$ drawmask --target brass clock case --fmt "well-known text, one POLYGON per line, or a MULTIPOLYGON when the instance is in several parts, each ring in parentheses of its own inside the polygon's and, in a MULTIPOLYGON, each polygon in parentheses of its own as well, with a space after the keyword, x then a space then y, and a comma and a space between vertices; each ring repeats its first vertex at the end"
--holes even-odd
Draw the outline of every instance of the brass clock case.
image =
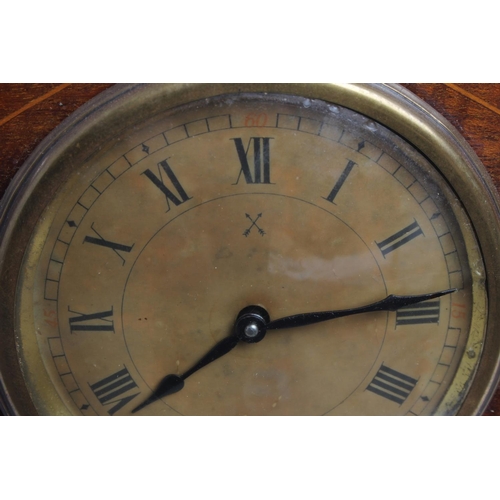
MULTIPOLYGON (((394 154, 413 163, 413 150, 424 166, 419 172, 421 183, 425 183, 425 169, 429 167, 429 177, 441 179, 445 200, 455 197, 458 202, 449 209, 451 231, 462 236, 456 250, 466 264, 463 274, 469 276, 467 296, 469 313, 460 328, 468 327, 460 348, 460 355, 453 360, 453 373, 431 413, 468 415, 482 413, 495 389, 499 378, 500 339, 498 333, 499 313, 489 305, 498 303, 500 267, 498 251, 500 247, 499 208, 497 196, 485 170, 471 149, 449 123, 412 94, 397 85, 273 84, 208 84, 204 85, 134 85, 118 86, 105 92, 80 109, 42 142, 12 182, 1 203, 0 222, 0 275, 2 283, 0 302, 0 346, 1 402, 5 413, 27 415, 45 414, 50 415, 78 414, 80 409, 95 406, 95 400, 88 403, 64 398, 61 394, 74 390, 57 379, 63 380, 67 363, 53 367, 50 363, 58 363, 56 356, 67 357, 66 350, 57 351, 64 344, 38 330, 38 324, 55 325, 63 321, 84 321, 93 315, 87 312, 75 312, 67 305, 58 312, 46 311, 39 303, 41 272, 50 282, 49 272, 55 272, 54 282, 60 279, 61 271, 47 270, 48 262, 56 262, 53 249, 57 243, 56 226, 61 227, 70 212, 64 198, 71 198, 84 205, 83 197, 89 188, 97 191, 96 200, 111 184, 102 180, 104 170, 117 179, 126 170, 105 170, 106 165, 113 165, 120 151, 124 158, 132 149, 120 149, 119 141, 126 141, 129 136, 137 141, 133 144, 142 158, 150 154, 151 144, 140 140, 141 126, 151 123, 154 130, 157 122, 174 114, 203 118, 208 131, 220 131, 224 127, 214 119, 209 123, 218 105, 227 112, 233 105, 245 107, 238 101, 271 103, 278 110, 275 114, 285 117, 288 106, 304 107, 304 119, 301 125, 291 119, 283 129, 300 131, 313 135, 312 130, 305 130, 307 119, 313 127, 314 117, 308 108, 318 105, 327 114, 356 112, 358 117, 357 128, 373 132, 373 148, 377 150, 377 135, 385 128, 395 133, 394 144, 409 144, 409 151, 394 154), (204 106, 209 106, 210 113, 203 115, 204 106), (101 178, 101 192, 96 180, 101 178), (63 220, 61 210, 66 213, 63 220)), ((202 221, 208 225, 215 214, 227 225, 233 224, 233 217, 226 217, 222 210, 243 210, 242 214, 247 216, 250 234, 239 234, 240 241, 247 241, 259 230, 264 241, 264 231, 258 224, 258 213, 246 214, 239 200, 250 199, 267 200, 272 194, 275 210, 321 219, 314 210, 309 213, 304 200, 287 185, 281 192, 242 191, 232 196, 221 188, 221 195, 214 187, 210 198, 183 212, 186 229, 177 229, 179 235, 187 241, 194 234, 189 223, 192 214, 202 214, 193 219, 192 227, 201 228, 202 221), (204 214, 201 206, 213 208, 213 200, 219 200, 222 207, 218 212, 204 214)), ((227 177, 225 186, 244 185, 244 158, 251 150, 252 136, 245 143, 239 142, 236 130, 268 125, 259 122, 259 113, 243 122, 239 129, 235 126, 236 120, 228 122, 235 131, 224 135, 225 144, 230 144, 233 155, 238 152, 241 165, 227 177)), ((150 168, 143 167, 140 179, 156 189, 162 181, 161 172, 174 181, 170 202, 189 203, 192 198, 190 191, 175 183, 178 179, 168 163, 155 160, 159 175, 150 168)), ((117 241, 99 234, 93 226, 88 226, 94 236, 87 235, 85 242, 105 248, 122 259, 120 251, 130 252, 133 245, 119 247, 117 241)), ((370 365, 370 370, 359 378, 365 382, 356 382, 359 391, 370 389, 384 364, 370 365)), ((98 384, 105 384, 106 377, 101 376, 91 381, 79 382, 82 391, 99 401, 98 384)), ((126 283, 137 283, 138 268, 147 273, 152 284, 156 282, 147 265, 139 259, 128 271, 126 283)), ((324 213, 333 203, 333 185, 327 185, 321 195, 324 213)), ((372 245, 376 243, 383 253, 377 257, 382 263, 390 248, 381 235, 372 245)), ((108 322, 111 310, 93 310, 99 317, 100 332, 106 330, 101 320, 108 322)), ((138 354, 133 362, 141 366, 138 370, 148 379, 148 367, 138 354)), ((116 404, 113 412, 103 403, 102 414, 119 413, 127 402, 116 404)), ((143 256, 152 253, 161 235, 144 246, 143 256)), ((122 305, 141 298, 125 289, 122 305)), ((135 340, 126 332, 126 345, 133 359, 135 340)), ((274 185, 274 177, 266 179, 265 165, 260 180, 262 184, 274 185)), ((130 320, 122 311, 121 328, 129 330, 130 320)), ((253 140, 253 147, 269 148, 270 142, 253 140)), ((445 309, 451 319, 453 312, 450 298, 445 309)), ((185 121, 183 125, 187 137, 202 136, 201 132, 188 134, 185 121)), ((171 218, 160 227, 176 227, 171 218)), ((116 366, 110 373, 118 374, 126 368, 116 366)), ((285 237, 285 231, 275 226, 275 233, 285 237)), ((150 376, 147 386, 153 388, 155 376, 150 376)), ((374 257, 369 265, 375 269, 379 264, 374 257)), ((50 300, 58 299, 59 290, 53 295, 48 294, 50 300)), ((165 189, 155 192, 165 200, 165 189)), ((249 292, 247 300, 260 301, 249 292)), ((318 239, 320 245, 325 246, 325 236, 318 239)), ((235 365, 224 374, 230 378, 235 365)), ((79 283, 81 288, 87 286, 89 292, 95 287, 79 283)), ((339 400, 356 391, 351 388, 339 400)), ((245 185, 258 184, 256 177, 245 185)), ((238 243, 232 250, 241 250, 243 245, 238 243)), ((410 240, 418 234, 411 228, 410 240)), ((406 377, 403 372, 395 371, 398 377, 406 377)), ((441 195, 436 190, 431 193, 437 198, 441 195)), ((73 365, 80 363, 73 354, 73 365)), ((273 130, 277 137, 280 132, 276 126, 273 130)), ((343 172, 347 176, 351 170, 346 167, 343 172)), ((215 225, 206 231, 216 232, 215 225)), ((76 342, 77 334, 68 342, 76 342)), ((90 210, 93 200, 84 210, 90 210)), ((62 291, 71 289, 59 285, 62 291)), ((211 413, 203 407, 201 413, 211 413)), ((197 253, 192 261, 200 260, 197 253)), ((421 293, 437 291, 424 289, 421 293)), ((450 318, 449 330, 454 328, 450 318)), ((72 344, 75 354, 79 349, 72 344)), ((202 186, 201 180, 193 185, 202 186)), ((300 237, 306 240, 306 232, 300 237)), ((161 243, 168 244, 167 237, 161 243)), ((336 221, 332 227, 339 228, 336 221)), ((210 289, 205 294, 214 294, 210 289)), ((170 208, 167 195, 168 213, 170 208)))

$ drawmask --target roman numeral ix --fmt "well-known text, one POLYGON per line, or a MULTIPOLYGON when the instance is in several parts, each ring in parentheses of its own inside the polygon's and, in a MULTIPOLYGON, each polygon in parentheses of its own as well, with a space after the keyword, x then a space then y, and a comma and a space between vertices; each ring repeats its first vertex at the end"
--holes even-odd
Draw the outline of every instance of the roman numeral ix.
POLYGON ((69 319, 69 325, 71 333, 80 332, 114 332, 113 308, 107 311, 97 312, 98 313, 85 314, 74 311, 72 311, 68 308, 69 311, 78 315, 69 319))
POLYGON ((270 184, 270 140, 273 138, 267 137, 253 137, 249 139, 246 149, 241 138, 233 138, 239 162, 241 167, 235 184, 238 184, 242 173, 247 184, 270 184), (253 142, 253 168, 250 167, 249 158, 249 149, 253 142))

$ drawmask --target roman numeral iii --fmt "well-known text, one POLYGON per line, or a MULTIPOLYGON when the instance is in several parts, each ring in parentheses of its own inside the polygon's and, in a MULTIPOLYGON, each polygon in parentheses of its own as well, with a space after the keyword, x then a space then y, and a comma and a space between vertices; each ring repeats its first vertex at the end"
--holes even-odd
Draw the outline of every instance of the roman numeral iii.
POLYGON ((235 184, 238 184, 242 173, 247 184, 271 184, 270 175, 270 140, 273 138, 267 137, 253 137, 249 139, 246 149, 241 138, 233 138, 239 162, 241 167, 235 184), (253 154, 249 156, 249 149, 253 143, 253 154), (253 165, 250 168, 249 157, 251 160, 253 155, 253 165))
POLYGON ((402 325, 439 323, 440 305, 439 299, 434 301, 428 301, 415 304, 397 310, 396 315, 396 326, 402 325))

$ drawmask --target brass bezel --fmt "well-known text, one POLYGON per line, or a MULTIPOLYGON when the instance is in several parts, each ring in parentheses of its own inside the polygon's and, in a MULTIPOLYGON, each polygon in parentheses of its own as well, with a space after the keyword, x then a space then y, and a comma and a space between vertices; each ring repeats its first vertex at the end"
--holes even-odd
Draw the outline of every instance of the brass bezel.
POLYGON ((496 334, 500 319, 500 313, 491 308, 487 309, 487 301, 495 305, 499 298, 500 260, 497 255, 500 244, 500 206, 497 193, 484 167, 467 143, 445 119, 411 93, 398 85, 368 84, 353 85, 321 84, 173 84, 169 85, 121 85, 104 92, 81 108, 57 128, 39 145, 11 183, 0 205, 0 276, 3 285, 0 294, 0 403, 8 414, 36 415, 40 406, 49 414, 65 414, 60 401, 54 396, 40 360, 36 361, 37 353, 33 346, 23 345, 24 352, 37 366, 35 375, 21 367, 18 354, 22 339, 20 328, 29 328, 31 317, 16 318, 18 279, 21 268, 29 276, 36 257, 37 242, 33 240, 33 231, 38 223, 38 236, 49 226, 55 210, 46 210, 44 224, 39 224, 39 216, 47 207, 55 192, 70 178, 73 168, 88 159, 88 151, 95 151, 110 138, 133 124, 164 110, 216 95, 244 92, 289 94, 322 100, 349 108, 385 125, 414 146, 430 160, 447 180, 461 201, 475 231, 481 254, 476 253, 476 241, 466 241, 470 268, 482 272, 481 257, 486 269, 486 282, 478 280, 473 290, 475 311, 471 336, 466 351, 475 354, 463 359, 456 377, 456 390, 443 401, 437 413, 482 414, 498 383, 500 360, 500 336, 496 334), (461 393, 469 391, 459 410, 455 404, 461 393), (26 261, 24 251, 30 245, 35 251, 26 261), (31 395, 27 385, 37 388, 31 395))

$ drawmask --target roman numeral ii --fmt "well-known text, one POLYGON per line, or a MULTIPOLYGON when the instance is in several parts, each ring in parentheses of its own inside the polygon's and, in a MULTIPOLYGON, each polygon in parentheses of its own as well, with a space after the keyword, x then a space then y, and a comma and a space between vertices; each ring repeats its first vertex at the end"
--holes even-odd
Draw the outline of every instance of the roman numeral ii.
POLYGON ((423 232, 420 227, 416 221, 412 223, 381 242, 380 243, 376 242, 377 245, 385 258, 387 254, 393 251, 412 240, 420 235, 423 235, 423 232))

